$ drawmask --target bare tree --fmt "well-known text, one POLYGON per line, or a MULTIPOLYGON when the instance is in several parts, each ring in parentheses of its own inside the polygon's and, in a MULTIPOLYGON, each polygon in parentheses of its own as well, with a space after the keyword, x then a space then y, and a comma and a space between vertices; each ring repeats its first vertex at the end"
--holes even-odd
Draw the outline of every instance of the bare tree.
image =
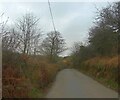
POLYGON ((16 36, 15 35, 16 31, 13 29, 15 28, 11 29, 10 29, 8 33, 4 36, 3 35, 2 42, 2 49, 4 50, 8 50, 14 52, 16 51, 16 48, 18 48, 20 42, 17 42, 19 41, 15 38, 16 36))
POLYGON ((8 18, 5 20, 3 20, 5 16, 4 17, 4 13, 3 12, 0 16, 0 20, 1 18, 0 23, 0 39, 1 37, 0 41, 2 41, 0 43, 2 43, 2 49, 6 50, 10 49, 10 46, 13 40, 13 36, 12 38, 10 30, 7 29, 7 23, 9 18, 8 18))
POLYGON ((48 33, 46 38, 44 39, 40 49, 42 54, 49 56, 52 61, 55 57, 56 57, 61 53, 66 50, 65 46, 65 42, 60 33, 56 31, 51 31, 53 32, 48 33))
POLYGON ((36 44, 38 44, 38 40, 41 35, 41 31, 39 31, 41 30, 37 31, 38 29, 37 27, 39 19, 34 16, 33 14, 29 13, 26 14, 20 19, 16 22, 16 24, 18 31, 16 35, 16 37, 20 42, 19 46, 19 50, 23 53, 30 54, 33 52, 35 52, 36 48, 36 44))
POLYGON ((0 33, 1 37, 5 37, 3 36, 7 35, 8 31, 7 33, 6 28, 7 25, 6 25, 8 21, 9 17, 5 20, 2 20, 4 16, 4 14, 3 12, 0 16, 0 33))

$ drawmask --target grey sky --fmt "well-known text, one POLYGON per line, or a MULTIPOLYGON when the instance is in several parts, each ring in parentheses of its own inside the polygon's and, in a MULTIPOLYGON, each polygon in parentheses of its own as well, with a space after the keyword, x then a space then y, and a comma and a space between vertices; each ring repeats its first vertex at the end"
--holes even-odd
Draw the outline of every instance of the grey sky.
MULTIPOLYGON (((96 15, 96 10, 95 6, 100 9, 108 4, 107 2, 52 2, 51 5, 52 10, 56 28, 62 35, 66 41, 66 45, 69 49, 74 44, 72 43, 79 41, 83 42, 87 41, 89 28, 93 26, 93 22, 96 15)), ((48 32, 53 30, 53 26, 52 26, 50 14, 49 9, 47 2, 21 2, 2 3, 1 1, 0 6, 0 13, 2 13, 4 12, 6 17, 9 17, 9 21, 8 24, 14 23, 16 19, 21 17, 21 16, 27 12, 31 12, 39 18, 40 18, 40 26, 45 35, 48 32)), ((63 54, 65 55, 69 54, 70 50, 68 50, 63 54)))

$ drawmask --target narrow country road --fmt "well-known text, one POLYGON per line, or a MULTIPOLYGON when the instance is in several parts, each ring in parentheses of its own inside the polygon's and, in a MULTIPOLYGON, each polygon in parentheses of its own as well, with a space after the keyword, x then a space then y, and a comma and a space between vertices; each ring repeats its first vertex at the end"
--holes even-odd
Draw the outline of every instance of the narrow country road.
POLYGON ((118 96, 117 92, 114 91, 110 89, 105 87, 91 78, 83 74, 76 70, 72 69, 65 69, 58 73, 58 74, 56 78, 56 80, 46 97, 47 98, 117 98, 118 96))

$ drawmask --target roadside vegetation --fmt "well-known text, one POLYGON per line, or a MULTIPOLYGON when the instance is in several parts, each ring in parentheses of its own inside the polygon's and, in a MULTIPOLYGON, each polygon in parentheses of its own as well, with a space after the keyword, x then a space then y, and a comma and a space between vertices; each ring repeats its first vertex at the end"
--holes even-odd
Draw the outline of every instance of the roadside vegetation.
POLYGON ((101 10, 98 9, 97 15, 95 19, 94 26, 89 30, 89 34, 88 43, 75 43, 73 47, 73 51, 70 59, 71 59, 72 64, 73 68, 75 68, 91 76, 95 79, 113 89, 118 90, 119 74, 118 70, 119 54, 120 43, 119 39, 120 27, 120 6, 120 2, 116 2, 118 3, 111 4, 101 10))
MULTIPOLYGON (((47 36, 43 39, 42 35, 43 35, 38 23, 39 22, 39 18, 38 18, 31 13, 26 13, 28 14, 23 15, 23 17, 17 19, 15 23, 15 27, 12 28, 12 29, 7 26, 7 22, 8 20, 1 22, 0 27, 2 35, 2 72, 3 70, 2 76, 2 80, 3 84, 2 89, 3 89, 2 94, 3 98, 40 98, 44 97, 47 92, 48 88, 50 85, 55 79, 55 77, 58 71, 59 71, 63 68, 60 63, 62 59, 58 55, 66 49, 64 40, 59 32, 55 31, 48 32, 47 36)), ((0 16, 2 17, 5 15, 3 14, 0 16)))
POLYGON ((34 56, 34 57, 30 55, 16 54, 11 52, 7 53, 3 52, 3 81, 3 98, 21 98, 25 97, 24 98, 28 97, 33 98, 40 97, 38 98, 44 97, 47 92, 47 90, 49 86, 55 79, 55 77, 58 71, 62 69, 59 68, 61 68, 59 64, 59 67, 57 63, 50 63, 48 59, 47 61, 47 58, 39 56, 34 56))

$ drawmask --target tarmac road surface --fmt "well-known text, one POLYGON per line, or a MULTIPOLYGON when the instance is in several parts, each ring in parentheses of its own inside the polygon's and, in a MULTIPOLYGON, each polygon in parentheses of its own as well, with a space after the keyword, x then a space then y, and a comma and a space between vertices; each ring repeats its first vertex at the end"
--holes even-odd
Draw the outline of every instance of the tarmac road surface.
POLYGON ((106 87, 89 77, 83 74, 76 70, 72 69, 65 69, 61 71, 60 71, 57 76, 55 82, 54 82, 52 87, 48 93, 46 97, 47 98, 118 98, 118 93, 106 87))

